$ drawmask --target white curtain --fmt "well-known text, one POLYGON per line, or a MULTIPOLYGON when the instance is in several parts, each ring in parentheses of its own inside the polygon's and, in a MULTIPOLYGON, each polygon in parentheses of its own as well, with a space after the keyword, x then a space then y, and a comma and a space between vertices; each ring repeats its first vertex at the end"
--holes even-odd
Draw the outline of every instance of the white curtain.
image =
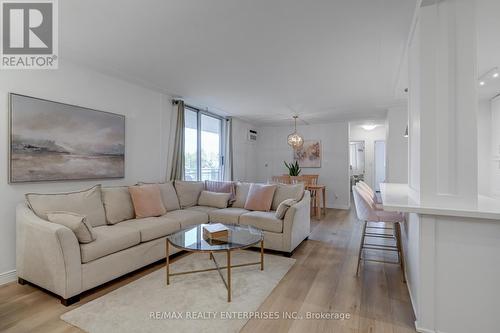
POLYGON ((225 139, 224 137, 225 142, 224 146, 225 150, 224 155, 223 176, 223 180, 228 181, 232 181, 234 176, 233 171, 233 139, 232 118, 228 118, 225 122, 225 139))
POLYGON ((184 117, 184 101, 177 101, 177 117, 175 135, 173 144, 172 165, 170 180, 179 180, 183 179, 184 175, 184 117))

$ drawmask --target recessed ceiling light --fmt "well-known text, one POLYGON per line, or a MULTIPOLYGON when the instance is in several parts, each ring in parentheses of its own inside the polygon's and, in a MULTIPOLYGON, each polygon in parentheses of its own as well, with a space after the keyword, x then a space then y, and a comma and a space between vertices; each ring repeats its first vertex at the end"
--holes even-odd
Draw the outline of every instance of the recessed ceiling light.
POLYGON ((376 128, 378 126, 374 124, 366 124, 361 126, 364 130, 370 131, 376 128))
POLYGON ((499 73, 497 72, 492 75, 494 77, 492 78, 496 78, 499 77, 499 73))
POLYGON ((484 86, 485 85, 485 81, 480 81, 479 84, 480 86, 484 86))

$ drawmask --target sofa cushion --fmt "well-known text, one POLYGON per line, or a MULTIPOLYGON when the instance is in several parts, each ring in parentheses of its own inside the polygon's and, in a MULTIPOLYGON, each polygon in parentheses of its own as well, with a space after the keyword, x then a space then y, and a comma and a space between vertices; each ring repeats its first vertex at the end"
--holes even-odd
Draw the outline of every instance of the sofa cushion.
POLYGON ((140 232, 141 242, 145 242, 166 236, 180 230, 180 222, 176 220, 162 216, 160 217, 151 217, 139 219, 133 219, 120 223, 119 227, 120 226, 131 228, 140 232))
POLYGON ((90 243, 84 244, 80 244, 81 256, 82 263, 86 263, 113 253, 126 249, 135 245, 139 244, 141 239, 139 231, 132 228, 126 227, 119 225, 114 225, 112 226, 99 226, 94 228, 93 230, 96 236, 96 240, 90 243))
POLYGON ((262 211, 270 211, 272 204, 274 193, 276 189, 276 185, 251 184, 248 194, 246 202, 244 208, 249 210, 262 211))
POLYGON ((184 228, 193 225, 199 224, 208 223, 208 213, 192 210, 186 210, 182 209, 184 210, 179 210, 168 212, 163 216, 169 219, 177 221, 180 223, 181 228, 184 228))
POLYGON ((231 195, 231 193, 223 193, 206 191, 202 191, 199 198, 198 203, 198 205, 202 206, 206 206, 218 208, 227 208, 229 199, 230 199, 231 195))
POLYGON ((199 205, 195 206, 186 208, 186 210, 191 210, 205 213, 208 215, 211 211, 218 210, 218 208, 206 206, 202 206, 199 205))
POLYGON ((85 216, 78 214, 62 211, 57 212, 48 212, 48 220, 51 222, 66 226, 73 231, 79 243, 89 243, 95 240, 96 237, 93 231, 93 227, 88 223, 85 216))
POLYGON ((106 220, 104 208, 101 198, 101 185, 97 185, 89 189, 81 191, 73 192, 50 194, 45 194, 29 193, 25 195, 29 207, 33 210, 36 215, 45 220, 48 220, 47 213, 55 211, 65 211, 80 214, 86 216, 87 220, 93 227, 106 225, 106 220))
POLYGON ((102 198, 105 210, 106 218, 108 224, 115 224, 119 222, 135 218, 134 208, 128 188, 129 187, 123 186, 121 187, 114 187, 102 188, 102 198))
POLYGON ((251 183, 242 183, 240 182, 236 184, 236 191, 235 200, 232 206, 233 207, 240 208, 244 208, 251 183))
POLYGON ((137 218, 142 218, 160 216, 166 213, 166 210, 163 204, 162 198, 159 186, 156 184, 143 184, 145 185, 130 186, 129 190, 132 200, 134 206, 135 214, 137 218))
POLYGON ((217 223, 234 224, 238 224, 240 215, 250 212, 247 210, 242 208, 228 207, 230 208, 219 209, 211 211, 209 213, 210 222, 217 223))
POLYGON ((159 185, 162 197, 163 203, 167 211, 172 211, 176 210, 181 209, 176 191, 174 187, 173 182, 167 182, 165 183, 161 183, 157 185, 159 185))
POLYGON ((278 219, 275 215, 274 211, 265 212, 259 211, 253 211, 244 214, 240 216, 239 223, 241 225, 250 225, 258 228, 263 230, 278 233, 283 233, 283 220, 278 219))
POLYGON ((200 195, 204 188, 204 182, 182 181, 176 180, 174 184, 177 195, 179 199, 180 206, 182 209, 194 206, 198 204, 198 200, 200 195))
POLYGON ((286 213, 290 207, 297 203, 297 201, 293 199, 286 199, 280 203, 275 213, 276 218, 280 219, 284 219, 286 213))
POLYGON ((304 184, 300 183, 291 185, 287 184, 278 184, 276 190, 274 194, 271 210, 277 210, 278 206, 286 199, 292 199, 298 202, 302 199, 304 192, 304 184))

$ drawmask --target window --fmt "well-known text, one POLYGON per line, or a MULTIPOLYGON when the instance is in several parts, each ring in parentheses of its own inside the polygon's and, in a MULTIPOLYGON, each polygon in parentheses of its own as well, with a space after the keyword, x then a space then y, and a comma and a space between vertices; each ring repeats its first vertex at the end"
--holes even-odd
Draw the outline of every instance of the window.
POLYGON ((185 168, 184 179, 192 181, 201 180, 221 180, 223 172, 222 164, 222 118, 200 111, 186 107, 185 112, 185 168))

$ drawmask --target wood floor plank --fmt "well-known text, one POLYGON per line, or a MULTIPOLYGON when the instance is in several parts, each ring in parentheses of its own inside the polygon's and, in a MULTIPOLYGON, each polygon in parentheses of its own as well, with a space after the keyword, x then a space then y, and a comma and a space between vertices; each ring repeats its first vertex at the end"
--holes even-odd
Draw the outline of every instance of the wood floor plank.
MULTIPOLYGON (((356 220, 354 211, 329 209, 323 220, 312 220, 312 232, 309 240, 302 243, 294 253, 295 264, 259 308, 259 312, 276 311, 280 313, 280 320, 266 320, 252 319, 241 329, 243 333, 258 332, 268 333, 287 332, 377 333, 407 333, 414 332, 414 317, 406 286, 403 282, 399 266, 366 262, 361 267, 360 277, 356 276, 357 257, 362 225, 356 220), (349 320, 308 319, 296 320, 283 317, 283 313, 305 317, 305 313, 340 313, 349 314, 349 320)), ((109 283, 83 294, 80 302, 69 307, 62 306, 58 299, 31 285, 20 285, 13 283, 0 287, 0 332, 41 332, 72 333, 81 331, 59 319, 60 315, 163 267, 163 263, 158 263, 109 283)), ((392 255, 379 255, 384 260, 392 255)))

